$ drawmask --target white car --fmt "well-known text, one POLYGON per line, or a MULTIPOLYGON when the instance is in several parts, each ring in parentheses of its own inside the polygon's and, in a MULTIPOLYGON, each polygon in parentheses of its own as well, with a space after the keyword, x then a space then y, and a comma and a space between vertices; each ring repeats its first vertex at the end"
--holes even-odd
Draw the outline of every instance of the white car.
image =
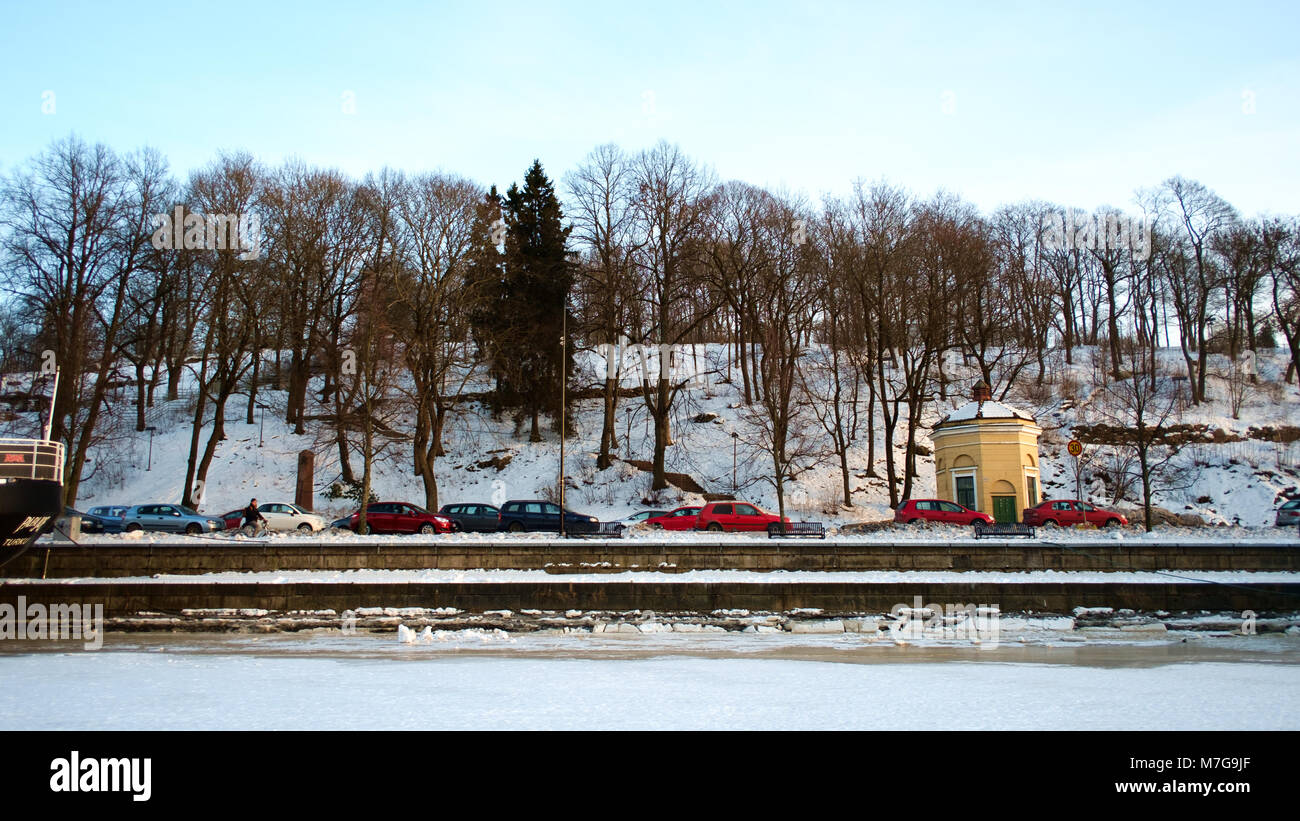
POLYGON ((278 532, 291 532, 314 533, 322 530, 329 524, 323 517, 290 503, 268 503, 259 506, 258 510, 266 521, 267 530, 278 532))
POLYGON ((620 532, 625 529, 629 529, 644 522, 650 518, 666 515, 670 511, 658 510, 644 510, 615 521, 613 524, 620 532))

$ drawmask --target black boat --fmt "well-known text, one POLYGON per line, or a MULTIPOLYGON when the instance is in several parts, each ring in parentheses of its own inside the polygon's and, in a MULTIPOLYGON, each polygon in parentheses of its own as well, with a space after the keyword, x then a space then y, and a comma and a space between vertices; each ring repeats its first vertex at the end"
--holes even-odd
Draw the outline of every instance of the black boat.
POLYGON ((62 511, 64 449, 61 443, 47 440, 25 439, 0 439, 0 568, 20 556, 62 511))

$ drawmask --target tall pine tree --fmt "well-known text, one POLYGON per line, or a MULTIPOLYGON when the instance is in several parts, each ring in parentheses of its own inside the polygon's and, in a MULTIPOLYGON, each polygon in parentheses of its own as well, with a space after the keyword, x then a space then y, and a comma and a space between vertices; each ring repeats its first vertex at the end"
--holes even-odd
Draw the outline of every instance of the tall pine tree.
MULTIPOLYGON (((541 441, 539 415, 551 414, 559 425, 562 380, 572 374, 573 344, 561 347, 563 313, 574 281, 566 246, 570 229, 562 225, 563 213, 552 182, 536 159, 524 178, 523 186, 512 185, 501 205, 506 231, 498 288, 486 287, 476 328, 497 383, 493 409, 516 408, 530 421, 530 441, 541 441)), ((491 255, 482 250, 470 267, 486 286, 492 270, 491 255)), ((496 199, 494 188, 488 200, 496 199)))

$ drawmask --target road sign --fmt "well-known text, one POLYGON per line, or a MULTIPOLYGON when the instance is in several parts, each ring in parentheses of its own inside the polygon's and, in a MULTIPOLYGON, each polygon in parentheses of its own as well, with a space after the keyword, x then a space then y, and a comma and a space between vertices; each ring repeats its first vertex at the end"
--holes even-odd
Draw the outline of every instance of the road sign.
POLYGON ((1077 457, 1082 454, 1083 447, 1080 441, 1076 440, 1072 440, 1068 443, 1067 450, 1070 455, 1077 457))

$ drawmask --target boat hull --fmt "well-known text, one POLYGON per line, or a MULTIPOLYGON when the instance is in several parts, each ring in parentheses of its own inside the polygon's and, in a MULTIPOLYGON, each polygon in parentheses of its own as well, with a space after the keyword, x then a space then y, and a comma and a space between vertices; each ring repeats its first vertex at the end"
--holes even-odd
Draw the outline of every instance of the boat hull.
POLYGON ((18 479, 0 482, 0 567, 22 555, 62 511, 62 487, 60 482, 31 479, 18 479))

